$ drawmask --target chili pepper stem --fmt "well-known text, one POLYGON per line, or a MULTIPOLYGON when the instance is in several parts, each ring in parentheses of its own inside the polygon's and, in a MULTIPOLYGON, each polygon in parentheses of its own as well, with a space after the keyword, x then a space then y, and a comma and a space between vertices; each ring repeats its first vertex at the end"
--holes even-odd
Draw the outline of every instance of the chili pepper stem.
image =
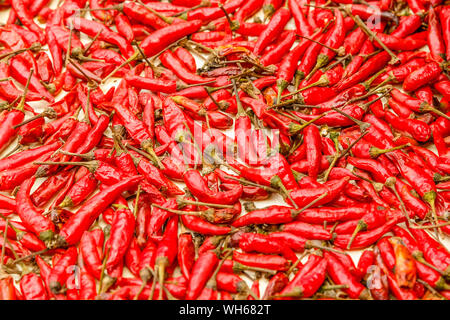
POLYGON ((14 265, 20 262, 36 256, 47 252, 51 249, 47 248, 36 252, 34 252, 28 255, 17 259, 11 262, 12 265, 14 265))
POLYGON ((45 117, 52 119, 57 117, 57 113, 51 108, 48 108, 41 113, 26 120, 25 120, 21 123, 14 126, 13 125, 13 129, 16 129, 20 127, 37 119, 45 117))
POLYGON ((317 198, 312 201, 301 209, 292 211, 292 214, 294 218, 294 219, 302 212, 306 210, 314 205, 321 200, 327 196, 328 196, 328 192, 325 192, 325 193, 321 195, 317 198))
POLYGON ((317 58, 317 62, 313 69, 309 73, 306 77, 305 80, 307 81, 313 76, 315 72, 324 66, 328 64, 329 60, 329 58, 328 56, 323 54, 319 54, 317 58))
POLYGON ((230 176, 224 176, 228 179, 232 180, 237 181, 244 185, 249 185, 261 188, 269 192, 273 192, 277 193, 279 192, 277 189, 269 187, 259 184, 249 181, 243 178, 237 178, 230 176))
POLYGON ((193 201, 185 199, 177 199, 177 203, 180 205, 191 205, 204 206, 208 206, 218 208, 228 209, 229 208, 233 208, 233 205, 228 205, 209 203, 197 201, 193 201))
POLYGON ((400 61, 398 57, 377 37, 375 33, 371 30, 367 26, 362 20, 359 16, 354 16, 351 12, 350 8, 346 6, 340 5, 340 9, 341 7, 347 14, 347 15, 351 17, 358 26, 359 27, 364 31, 370 39, 374 39, 391 57, 390 65, 391 64, 395 64, 399 62, 400 61))
POLYGON ((201 3, 183 11, 175 14, 172 16, 179 17, 181 16, 184 20, 184 18, 187 13, 200 8, 204 7, 208 7, 211 5, 210 1, 206 0, 202 0, 202 2, 201 3))
POLYGON ((132 62, 136 60, 140 59, 141 55, 139 51, 135 51, 132 56, 125 61, 115 69, 102 80, 103 85, 109 78, 113 77, 115 73, 116 73, 122 68, 132 62))
MULTIPOLYGON (((425 193, 423 197, 423 200, 429 204, 431 208, 432 216, 433 220, 433 224, 436 225, 438 224, 438 217, 436 212, 436 208, 435 204, 437 195, 435 191, 430 191, 426 193, 425 193)), ((439 233, 442 231, 438 228, 436 228, 436 235, 439 240, 439 233)))
POLYGON ((372 158, 375 158, 379 156, 380 155, 391 152, 397 150, 410 147, 412 145, 409 143, 406 144, 397 146, 392 148, 386 149, 380 149, 375 147, 371 147, 369 150, 369 153, 372 158))
POLYGON ((444 223, 433 225, 412 225, 408 228, 419 229, 431 229, 438 228, 450 225, 450 221, 444 223))
POLYGON ((234 37, 234 30, 235 30, 240 27, 239 26, 239 25, 232 21, 228 13, 224 7, 222 3, 219 2, 218 5, 219 8, 223 11, 229 25, 230 29, 232 33, 232 37, 234 37))
POLYGON ((86 55, 87 53, 90 49, 94 43, 98 38, 100 35, 102 31, 100 30, 94 37, 88 45, 83 51, 83 55, 86 55))
POLYGON ((367 225, 363 220, 359 220, 357 225, 353 232, 349 241, 346 248, 348 251, 351 247, 351 246, 357 235, 360 231, 365 230, 367 229, 367 225))
POLYGON ((100 276, 99 283, 98 293, 99 295, 103 293, 103 281, 105 274, 106 268, 106 264, 109 254, 109 249, 105 255, 102 265, 100 276))
POLYGON ((157 167, 162 170, 165 169, 165 168, 158 156, 156 154, 152 146, 152 142, 148 141, 144 141, 142 144, 142 148, 151 156, 152 160, 157 167))
POLYGON ((162 20, 168 24, 172 24, 174 20, 172 17, 168 17, 161 14, 144 4, 142 1, 138 0, 136 2, 143 6, 145 8, 152 13, 162 20))
POLYGON ((328 77, 324 74, 317 80, 317 81, 299 89, 295 91, 288 94, 282 96, 281 98, 283 98, 294 95, 310 88, 318 86, 320 87, 328 85, 329 83, 328 77))
POLYGON ((294 207, 294 208, 298 209, 298 206, 294 201, 291 196, 289 191, 287 190, 279 176, 275 175, 276 176, 273 176, 270 182, 272 186, 274 186, 278 187, 281 192, 281 194, 288 198, 291 202, 294 207))
POLYGON ((396 182, 396 178, 394 177, 390 177, 385 181, 385 185, 391 189, 394 193, 397 199, 399 200, 401 209, 406 219, 408 227, 411 224, 409 216, 406 210, 405 204, 404 203, 397 190, 395 186, 396 182))
POLYGON ((19 103, 16 108, 21 111, 23 111, 25 107, 25 102, 26 96, 28 92, 30 83, 31 82, 31 78, 34 72, 34 68, 31 68, 30 71, 26 84, 19 103))

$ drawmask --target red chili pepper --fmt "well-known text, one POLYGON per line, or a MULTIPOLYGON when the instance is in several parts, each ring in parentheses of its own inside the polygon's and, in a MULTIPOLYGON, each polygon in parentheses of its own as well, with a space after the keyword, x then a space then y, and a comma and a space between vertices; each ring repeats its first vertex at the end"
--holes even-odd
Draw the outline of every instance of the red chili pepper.
POLYGON ((280 297, 305 298, 312 296, 319 288, 322 284, 326 276, 327 264, 326 260, 313 254, 308 260, 308 261, 288 284, 279 294, 280 297))
POLYGON ((29 179, 22 183, 22 184, 16 198, 17 206, 16 210, 21 220, 28 229, 33 231, 41 240, 47 241, 52 239, 55 231, 55 227, 53 223, 47 218, 43 216, 41 212, 36 209, 32 203, 30 196, 30 192, 31 188, 34 183, 35 179, 29 179))
POLYGON ((49 286, 52 293, 56 294, 60 293, 67 279, 72 271, 70 267, 74 266, 76 262, 77 256, 77 249, 74 247, 69 247, 64 254, 53 267, 48 277, 49 286))
POLYGON ((429 62, 429 63, 418 69, 409 74, 406 78, 403 83, 403 89, 406 91, 413 91, 424 85, 428 84, 432 82, 438 78, 442 71, 440 65, 436 62, 429 62))
POLYGON ((241 253, 233 250, 233 260, 234 260, 246 266, 267 269, 281 271, 287 270, 290 264, 288 260, 280 256, 276 255, 255 254, 251 253, 241 253))
POLYGON ((20 283, 20 288, 24 299, 29 300, 48 300, 48 296, 41 278, 37 275, 33 273, 28 273, 21 278, 20 283))
MULTIPOLYGON (((397 224, 399 219, 393 219, 385 223, 384 225, 369 231, 364 232, 360 233, 355 237, 351 245, 350 249, 364 248, 377 241, 380 237, 386 233, 396 224, 397 224)), ((342 234, 337 236, 334 240, 335 245, 341 248, 346 248, 352 236, 348 234, 342 234)))
POLYGON ((111 186, 106 188, 100 193, 91 198, 69 219, 61 230, 58 236, 61 241, 70 245, 78 242, 83 234, 101 213, 103 211, 114 201, 114 199, 124 191, 134 187, 143 179, 140 177, 129 177, 111 186))
POLYGON ((283 7, 277 10, 272 17, 266 29, 262 32, 255 45, 253 52, 258 55, 262 52, 264 47, 271 43, 281 32, 284 28, 288 21, 291 17, 291 13, 288 9, 283 7))
POLYGON ((107 254, 107 259, 106 263, 107 269, 113 268, 115 266, 120 262, 121 262, 128 248, 133 237, 134 230, 135 224, 135 220, 134 216, 131 211, 127 208, 119 208, 115 213, 114 218, 112 222, 110 234, 110 238, 108 239, 107 254))

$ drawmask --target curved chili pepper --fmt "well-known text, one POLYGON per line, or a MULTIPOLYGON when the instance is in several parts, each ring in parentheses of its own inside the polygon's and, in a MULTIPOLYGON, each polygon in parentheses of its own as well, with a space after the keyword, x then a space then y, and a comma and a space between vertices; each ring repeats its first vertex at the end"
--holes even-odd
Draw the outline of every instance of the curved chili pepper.
POLYGON ((255 45, 253 52, 258 55, 262 52, 264 48, 278 36, 284 28, 288 21, 291 17, 291 13, 288 9, 283 7, 277 10, 272 17, 266 29, 262 32, 255 45))
POLYGON ((66 251, 61 257, 58 261, 53 267, 48 277, 48 281, 50 289, 53 294, 57 294, 60 293, 67 279, 70 275, 69 267, 74 265, 76 261, 77 257, 77 249, 74 247, 69 247, 66 251))
POLYGON ((134 187, 142 180, 142 177, 129 177, 105 189, 100 193, 91 198, 69 219, 61 230, 58 236, 60 242, 66 243, 70 245, 78 242, 83 234, 95 220, 114 200, 114 199, 124 191, 134 187))
POLYGON ((436 62, 429 62, 429 63, 420 68, 415 70, 407 76, 403 83, 403 89, 406 91, 413 91, 417 89, 422 86, 432 82, 438 78, 442 71, 440 65, 436 62))
POLYGON ((55 227, 53 223, 47 218, 43 216, 41 212, 35 209, 32 203, 29 195, 31 188, 34 183, 35 179, 29 179, 24 181, 21 186, 16 198, 17 206, 16 210, 21 220, 28 229, 33 231, 40 239, 46 241, 52 239, 55 231, 55 227))

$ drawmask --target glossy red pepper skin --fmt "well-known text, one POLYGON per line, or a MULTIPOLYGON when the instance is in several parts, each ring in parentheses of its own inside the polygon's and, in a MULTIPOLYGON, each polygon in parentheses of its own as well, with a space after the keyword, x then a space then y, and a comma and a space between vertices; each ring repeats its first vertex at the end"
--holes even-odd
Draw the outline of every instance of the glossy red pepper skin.
POLYGON ((166 47, 172 43, 183 37, 193 33, 199 30, 203 21, 197 20, 193 20, 191 21, 183 22, 170 26, 165 27, 156 31, 144 39, 141 44, 141 47, 144 52, 146 56, 151 57, 161 51, 166 47))
POLYGON ((61 257, 58 261, 53 267, 48 277, 49 286, 52 293, 57 295, 62 290, 63 286, 73 270, 70 269, 75 265, 77 257, 77 249, 74 247, 70 247, 61 257))
POLYGON ((48 300, 48 296, 43 283, 40 277, 33 273, 28 273, 21 279, 20 284, 21 291, 25 300, 48 300))
POLYGON ((115 266, 122 260, 129 246, 133 236, 135 225, 135 220, 134 216, 131 211, 127 208, 123 208, 116 211, 112 224, 110 233, 110 237, 108 241, 108 258, 106 262, 108 268, 115 266))
POLYGON ((357 299, 355 298, 364 299, 368 299, 370 296, 366 288, 362 285, 359 282, 340 262, 336 257, 325 251, 324 256, 327 262, 327 269, 328 273, 334 282, 339 284, 347 284, 349 287, 343 290, 348 294, 350 298, 357 299))
POLYGON ((78 210, 76 214, 69 219, 61 230, 59 234, 60 241, 62 241, 68 244, 74 244, 78 242, 83 234, 101 213, 103 211, 114 201, 114 199, 124 191, 134 187, 141 181, 142 177, 130 177, 132 178, 127 178, 116 184, 104 189, 101 193, 97 194, 88 201, 78 210))
POLYGON ((192 269, 187 292, 186 299, 192 300, 197 298, 200 294, 208 279, 209 278, 219 262, 219 260, 215 252, 211 251, 208 251, 203 254, 199 256, 194 264, 192 269))
POLYGON ((34 183, 35 179, 27 179, 21 186, 16 199, 16 209, 22 222, 26 225, 27 229, 31 230, 39 237, 43 240, 50 240, 53 236, 55 231, 55 227, 53 223, 47 218, 42 215, 42 212, 34 208, 29 195, 31 188, 34 183))
POLYGON ((312 296, 318 289, 325 279, 327 266, 327 261, 320 257, 315 255, 311 255, 307 262, 300 270, 295 276, 288 284, 280 293, 280 295, 286 294, 289 300, 289 295, 292 295, 292 298, 306 298, 312 296))
POLYGON ((438 78, 442 71, 440 65, 436 62, 429 62, 429 63, 418 69, 409 74, 406 78, 403 83, 403 89, 406 91, 413 91, 424 85, 428 84, 432 82, 438 78))
POLYGON ((290 11, 286 8, 279 8, 272 17, 266 29, 262 32, 255 45, 253 52, 257 55, 261 53, 263 49, 279 35, 284 28, 288 21, 292 17, 290 11))

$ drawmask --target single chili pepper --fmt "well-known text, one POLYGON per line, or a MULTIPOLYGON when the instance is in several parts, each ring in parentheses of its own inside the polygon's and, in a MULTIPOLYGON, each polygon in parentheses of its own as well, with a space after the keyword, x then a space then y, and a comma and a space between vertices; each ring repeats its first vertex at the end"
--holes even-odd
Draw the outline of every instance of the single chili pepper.
MULTIPOLYGON (((155 268, 158 267, 158 277, 161 288, 164 282, 165 269, 169 267, 173 263, 177 256, 178 246, 178 239, 177 235, 178 229, 178 217, 171 217, 167 224, 162 240, 158 243, 158 247, 155 253, 155 268)), ((159 299, 162 300, 162 289, 159 295, 159 299)))
POLYGON ((29 300, 48 300, 48 296, 43 283, 42 282, 41 278, 37 275, 33 273, 28 273, 21 278, 20 283, 20 288, 23 295, 24 299, 29 300))
POLYGON ((402 38, 409 35, 418 29, 421 25, 421 20, 420 16, 416 14, 401 17, 399 23, 397 27, 390 35, 400 38, 402 38))
POLYGON ((51 151, 55 151, 57 149, 61 146, 61 142, 55 142, 45 145, 31 149, 25 150, 0 160, 0 170, 7 170, 12 169, 17 166, 25 165, 37 159, 51 151))
POLYGON ((275 296, 275 295, 283 290, 289 282, 289 279, 286 275, 286 274, 282 272, 278 272, 277 274, 270 278, 267 285, 263 296, 262 299, 267 299, 270 297, 275 296))
POLYGON ((41 28, 33 21, 33 17, 31 13, 26 6, 24 1, 22 0, 12 0, 11 4, 17 16, 23 25, 27 27, 30 31, 34 32, 38 37, 40 42, 44 44, 44 35, 41 28))
POLYGON ((304 131, 304 142, 306 145, 306 157, 309 164, 308 174, 311 178, 316 179, 319 171, 320 166, 320 162, 322 150, 321 138, 319 130, 315 125, 311 125, 306 127, 304 131))
POLYGON ((239 24, 243 23, 248 18, 254 15, 260 8, 262 6, 263 2, 262 0, 252 0, 254 1, 249 1, 243 4, 236 13, 234 18, 240 23, 239 24))
POLYGON ((360 278, 364 278, 370 270, 371 267, 374 263, 375 259, 375 255, 373 251, 374 250, 370 250, 366 249, 367 250, 364 250, 358 261, 357 270, 359 274, 360 278))
POLYGON ((315 203, 315 207, 324 204, 325 204, 335 199, 340 193, 349 181, 349 178, 346 177, 339 180, 334 181, 330 181, 326 183, 321 187, 304 189, 298 189, 291 192, 290 191, 290 195, 293 200, 299 207, 303 207, 320 196, 326 193, 326 195, 315 203))
POLYGON ((379 253, 383 261, 387 268, 391 271, 393 271, 396 265, 396 257, 395 252, 392 246, 390 241, 390 237, 383 237, 378 241, 376 246, 377 246, 379 253))
POLYGON ((60 241, 69 244, 77 243, 81 237, 83 233, 101 213, 103 211, 113 202, 116 197, 126 190, 135 187, 142 179, 142 177, 131 177, 122 180, 114 185, 106 188, 100 193, 91 198, 78 210, 76 214, 69 219, 61 230, 58 236, 60 241))
POLYGON ((420 229, 410 228, 409 230, 416 240, 418 245, 422 250, 425 259, 434 265, 441 270, 445 272, 446 276, 448 273, 448 267, 450 263, 450 255, 446 249, 438 242, 430 237, 425 231, 420 229))
POLYGON ((198 171, 194 170, 187 170, 184 175, 184 180, 187 186, 192 193, 201 201, 210 203, 225 204, 231 204, 235 203, 242 193, 242 186, 236 186, 236 188, 226 192, 212 192, 207 186, 203 178, 198 171))
POLYGON ((317 225, 314 225, 299 221, 288 223, 281 226, 280 230, 285 232, 289 232, 306 238, 307 239, 311 239, 330 240, 332 236, 329 232, 322 227, 317 225))
POLYGON ((85 231, 80 241, 80 253, 83 258, 84 267, 88 273, 96 279, 100 279, 101 275, 102 263, 101 256, 94 238, 91 232, 85 231))
POLYGON ((432 82, 438 78, 442 71, 440 65, 436 62, 433 61, 428 63, 422 67, 414 71, 408 75, 405 79, 403 83, 403 89, 406 91, 413 91, 424 85, 428 84, 432 82))
POLYGON ((429 8, 428 15, 428 47, 430 48, 430 52, 435 61, 440 62, 445 58, 445 46, 444 41, 441 30, 441 26, 437 16, 436 12, 432 6, 429 8))
POLYGON ((422 121, 413 119, 407 119, 396 117, 392 112, 386 112, 386 119, 395 129, 408 132, 418 141, 424 142, 430 139, 431 135, 431 129, 427 124, 422 121))
POLYGON ((177 256, 178 262, 181 268, 182 273, 186 279, 190 279, 190 273, 195 262, 195 249, 191 233, 184 233, 179 236, 178 241, 178 252, 177 256))
POLYGON ((197 68, 195 60, 193 56, 188 50, 183 47, 177 47, 174 51, 174 53, 180 61, 182 61, 184 65, 188 70, 192 72, 196 72, 197 68))
POLYGON ((216 278, 217 283, 217 287, 219 290, 223 290, 231 293, 250 294, 248 293, 255 295, 250 289, 244 280, 241 279, 238 275, 221 272, 218 272, 216 278))
POLYGON ((60 293, 67 279, 70 275, 70 271, 68 271, 69 267, 74 265, 76 263, 77 255, 77 251, 75 247, 69 247, 64 254, 53 267, 48 277, 48 280, 51 292, 54 294, 60 293))
POLYGON ((415 261, 413 257, 407 248, 402 244, 401 239, 393 237, 389 239, 394 249, 396 261, 394 273, 396 277, 398 285, 401 287, 413 289, 416 279, 416 266, 415 261))
POLYGON ((95 279, 87 272, 86 272, 83 267, 80 273, 80 282, 79 299, 82 300, 90 300, 95 299, 96 295, 97 296, 95 279))
POLYGON ((330 276, 335 283, 340 284, 346 284, 349 286, 347 289, 343 289, 351 298, 370 299, 370 294, 367 289, 358 282, 355 278, 340 262, 340 261, 331 254, 325 251, 324 253, 324 257, 327 262, 327 270, 330 276))
MULTIPOLYGON (((372 230, 360 233, 356 236, 351 244, 350 250, 351 249, 364 248, 368 246, 376 241, 383 235, 389 231, 394 225, 398 223, 399 218, 390 220, 383 225, 379 227, 372 230)), ((342 248, 346 248, 352 236, 348 234, 341 234, 336 236, 334 240, 334 244, 338 247, 342 248)))
POLYGON ((288 260, 283 257, 276 255, 271 255, 248 253, 242 253, 237 251, 233 251, 233 260, 234 260, 246 266, 267 269, 281 271, 286 271, 289 267, 290 264, 288 260))
POLYGON ((131 211, 127 208, 119 208, 115 213, 113 221, 111 226, 110 237, 108 243, 107 251, 108 249, 106 265, 108 269, 109 269, 115 266, 121 261, 125 254, 128 248, 133 237, 134 230, 135 224, 135 220, 134 216, 131 211))
POLYGON ((262 52, 263 48, 272 42, 281 32, 287 23, 291 16, 290 11, 284 7, 277 10, 272 17, 266 29, 262 32, 255 45, 253 52, 254 54, 258 55, 262 52))
POLYGON ((240 235, 239 246, 243 251, 248 252, 254 252, 270 254, 282 254, 285 258, 294 262, 298 259, 297 258, 293 251, 287 246, 275 239, 266 236, 253 233, 244 233, 240 235))
POLYGON ((140 273, 140 262, 142 253, 138 243, 135 237, 134 236, 126 252, 124 257, 125 263, 125 265, 130 271, 134 276, 139 277, 140 273))
POLYGON ((171 50, 165 50, 159 57, 163 65, 167 68, 171 70, 182 80, 186 83, 191 84, 199 84, 207 82, 214 80, 213 78, 204 78, 196 74, 191 72, 176 56, 171 50))
POLYGON ((169 26, 159 29, 144 39, 140 45, 142 49, 147 57, 151 57, 161 51, 169 45, 178 40, 182 38, 199 30, 201 26, 202 22, 201 20, 191 20, 193 21, 182 22, 169 26))
POLYGON ((383 51, 371 58, 360 68, 358 72, 348 77, 339 84, 337 88, 339 91, 347 89, 366 79, 373 74, 382 68, 389 61, 390 57, 386 51, 383 51))
POLYGON ((311 255, 307 262, 296 275, 288 285, 275 297, 300 298, 306 298, 312 296, 319 288, 322 284, 325 279, 326 275, 327 265, 327 261, 324 259, 315 255, 311 255))
POLYGON ((93 174, 89 173, 81 178, 72 186, 63 200, 59 205, 59 207, 74 207, 81 203, 84 200, 94 191, 97 186, 98 182, 93 174))
POLYGON ((191 271, 191 275, 189 280, 188 291, 187 289, 186 299, 196 299, 200 294, 209 278, 213 272, 219 262, 217 255, 214 251, 207 251, 198 257, 193 266, 191 271))
POLYGON ((17 300, 16 290, 14 286, 14 279, 11 277, 7 277, 0 280, 0 296, 2 300, 17 300))
POLYGON ((31 188, 35 180, 32 178, 23 182, 20 188, 16 198, 17 206, 16 210, 21 220, 28 229, 33 231, 40 239, 46 241, 52 239, 55 231, 55 227, 51 221, 48 218, 44 217, 40 211, 35 209, 33 204, 29 195, 31 188))

